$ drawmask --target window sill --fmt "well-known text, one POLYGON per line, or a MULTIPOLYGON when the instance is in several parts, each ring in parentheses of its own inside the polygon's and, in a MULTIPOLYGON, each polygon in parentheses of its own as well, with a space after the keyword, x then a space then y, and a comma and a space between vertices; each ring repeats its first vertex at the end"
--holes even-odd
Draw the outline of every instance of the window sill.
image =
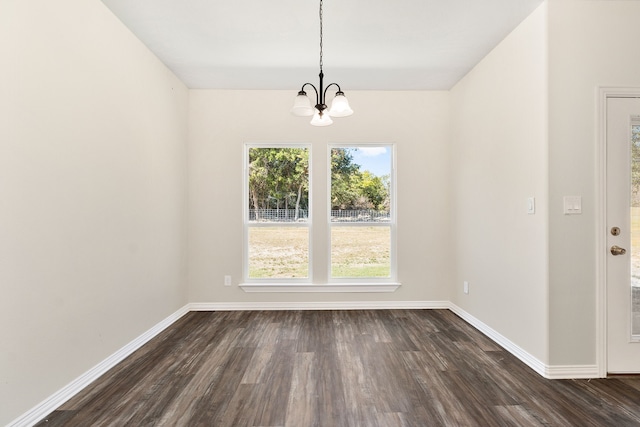
POLYGON ((332 283, 319 285, 299 283, 247 283, 239 284, 239 287, 248 293, 284 293, 286 292, 315 293, 388 293, 395 292, 402 284, 394 282, 392 283, 332 283))

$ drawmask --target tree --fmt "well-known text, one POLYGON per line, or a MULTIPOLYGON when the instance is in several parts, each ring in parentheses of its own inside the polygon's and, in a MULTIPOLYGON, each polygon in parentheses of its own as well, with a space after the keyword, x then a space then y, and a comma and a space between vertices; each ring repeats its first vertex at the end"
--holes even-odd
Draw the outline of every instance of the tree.
POLYGON ((294 219, 298 220, 300 209, 308 209, 308 179, 309 165, 308 150, 304 148, 273 148, 251 147, 249 151, 249 209, 277 209, 284 208, 287 215, 290 204, 295 204, 294 219))
MULTIPOLYGON (((300 209, 309 209, 309 153, 307 148, 283 147, 250 147, 249 152, 249 208, 255 210, 257 216, 262 209, 284 209, 287 217, 291 207, 295 206, 293 220, 298 220, 300 209)), ((353 162, 353 152, 358 148, 331 148, 331 210, 356 210, 367 209, 384 210, 389 208, 389 176, 379 177, 366 170, 361 172, 361 166, 353 162)))
POLYGON ((345 148, 331 148, 331 210, 347 209, 351 209, 355 206, 360 195, 356 186, 357 176, 359 173, 360 166, 354 163, 349 149, 345 148))
POLYGON ((331 152, 331 200, 332 210, 365 209, 385 210, 389 208, 389 190, 390 176, 377 176, 367 170, 361 172, 361 166, 353 162, 352 150, 357 150, 357 148, 334 148, 331 152))
POLYGON ((361 197, 367 200, 370 207, 370 209, 383 210, 386 203, 388 206, 388 190, 383 180, 383 177, 379 177, 366 170, 358 175, 358 187, 361 197))

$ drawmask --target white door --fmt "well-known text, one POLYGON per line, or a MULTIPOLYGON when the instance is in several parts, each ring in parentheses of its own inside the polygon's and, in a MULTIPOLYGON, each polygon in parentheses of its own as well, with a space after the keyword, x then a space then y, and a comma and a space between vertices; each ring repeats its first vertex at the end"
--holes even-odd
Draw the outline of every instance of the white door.
POLYGON ((607 156, 606 191, 607 205, 606 209, 607 225, 607 373, 640 373, 640 98, 608 98, 607 105, 606 138, 607 156))

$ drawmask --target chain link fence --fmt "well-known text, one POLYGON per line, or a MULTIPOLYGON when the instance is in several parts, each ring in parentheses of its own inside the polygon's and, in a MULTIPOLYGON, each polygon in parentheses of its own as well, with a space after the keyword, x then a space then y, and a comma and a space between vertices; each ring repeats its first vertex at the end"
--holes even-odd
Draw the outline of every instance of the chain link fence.
MULTIPOLYGON (((254 222, 304 222, 308 220, 308 209, 249 209, 249 221, 254 222)), ((386 222, 390 221, 390 211, 379 211, 370 209, 368 210, 331 210, 331 222, 386 222)))
POLYGON ((249 221, 254 222, 289 222, 308 221, 308 209, 302 209, 249 209, 249 221))

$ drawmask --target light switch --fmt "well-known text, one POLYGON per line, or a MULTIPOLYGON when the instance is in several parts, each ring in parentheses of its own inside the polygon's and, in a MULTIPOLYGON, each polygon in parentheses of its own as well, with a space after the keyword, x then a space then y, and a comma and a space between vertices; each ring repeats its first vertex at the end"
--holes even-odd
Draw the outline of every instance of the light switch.
POLYGON ((564 196, 563 200, 564 208, 564 215, 582 214, 581 200, 581 196, 564 196))
POLYGON ((531 197, 527 198, 527 214, 535 214, 535 199, 534 197, 531 197))

